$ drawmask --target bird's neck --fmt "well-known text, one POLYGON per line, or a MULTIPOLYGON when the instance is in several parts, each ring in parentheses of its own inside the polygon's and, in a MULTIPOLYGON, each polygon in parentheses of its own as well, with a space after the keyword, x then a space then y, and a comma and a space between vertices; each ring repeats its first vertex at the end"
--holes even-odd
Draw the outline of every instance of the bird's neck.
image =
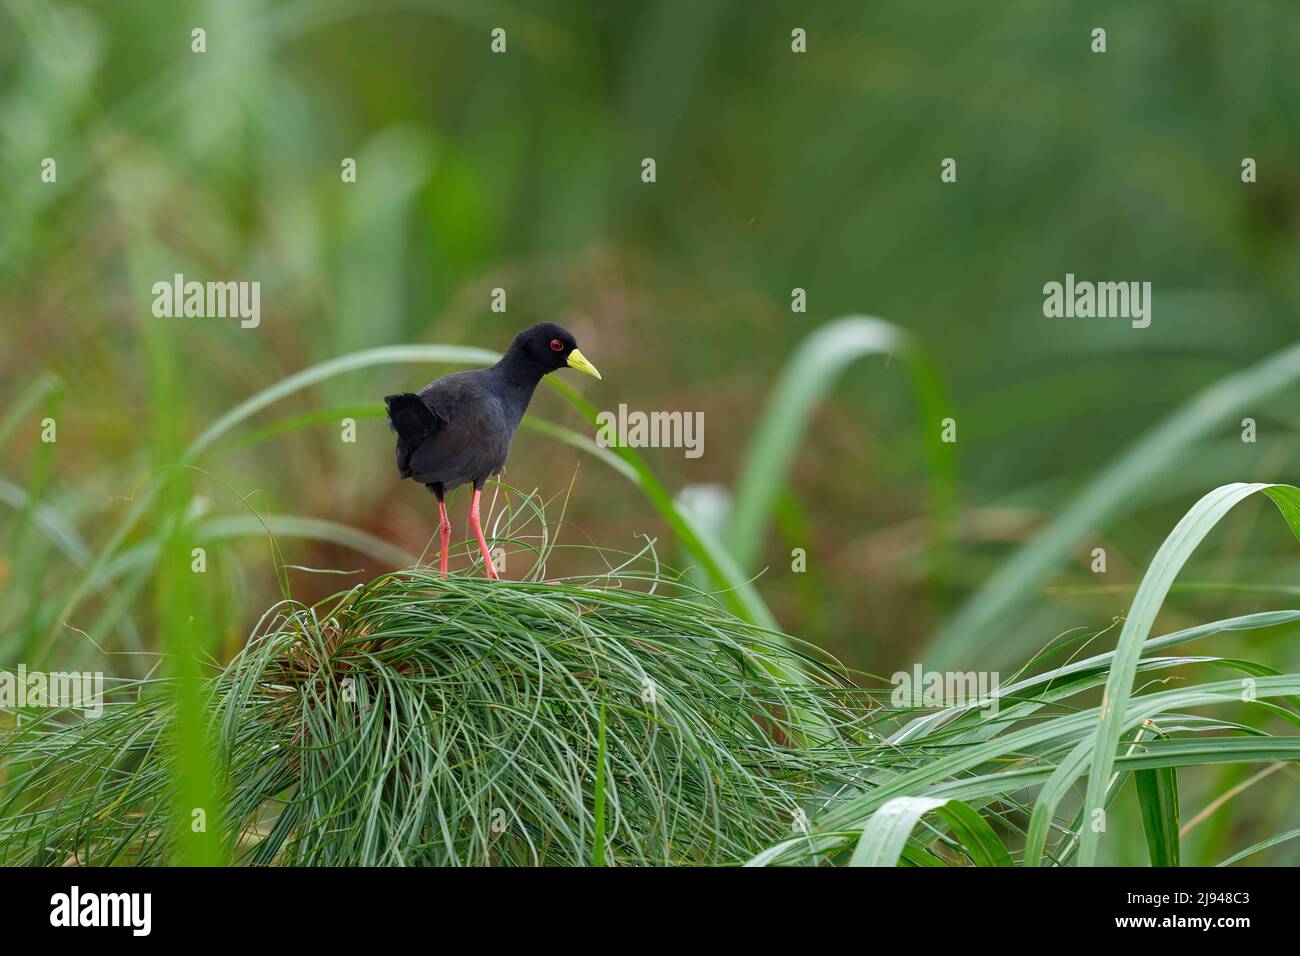
POLYGON ((493 368, 502 387, 501 392, 502 396, 515 415, 517 420, 521 418, 529 403, 535 388, 546 372, 534 363, 527 361, 525 356, 512 347, 493 368))

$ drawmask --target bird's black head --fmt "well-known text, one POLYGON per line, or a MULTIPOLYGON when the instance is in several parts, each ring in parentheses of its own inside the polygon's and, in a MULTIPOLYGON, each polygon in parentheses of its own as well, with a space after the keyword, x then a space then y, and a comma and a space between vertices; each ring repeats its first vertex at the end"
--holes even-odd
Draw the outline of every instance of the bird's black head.
POLYGON ((601 375, 578 349, 574 336, 558 324, 545 322, 520 332, 515 338, 506 357, 517 363, 537 369, 543 374, 565 367, 571 367, 600 379, 601 375))

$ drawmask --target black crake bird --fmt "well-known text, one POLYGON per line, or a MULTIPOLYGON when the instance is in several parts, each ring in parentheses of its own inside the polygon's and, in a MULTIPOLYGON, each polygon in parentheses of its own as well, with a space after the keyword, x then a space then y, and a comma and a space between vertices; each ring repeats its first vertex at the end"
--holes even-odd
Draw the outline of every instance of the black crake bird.
POLYGON ((599 371, 578 351, 574 337, 557 323, 542 323, 519 333, 501 360, 489 368, 453 373, 434 381, 419 392, 386 396, 389 423, 397 435, 396 457, 400 476, 426 484, 438 499, 441 548, 440 573, 447 574, 451 527, 444 500, 445 492, 467 482, 473 484, 469 522, 479 544, 488 578, 497 578, 480 525, 480 494, 486 480, 504 467, 514 433, 542 376, 562 367, 572 367, 600 379, 599 371))

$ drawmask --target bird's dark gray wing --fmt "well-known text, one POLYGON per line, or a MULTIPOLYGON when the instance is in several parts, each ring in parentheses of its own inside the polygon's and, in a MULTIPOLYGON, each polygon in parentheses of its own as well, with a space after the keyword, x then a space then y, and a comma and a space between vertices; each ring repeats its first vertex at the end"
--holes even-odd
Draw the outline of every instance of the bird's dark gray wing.
POLYGON ((418 449, 435 437, 447 424, 444 417, 425 403, 420 396, 409 393, 387 396, 385 400, 390 425, 398 436, 396 453, 399 472, 403 478, 412 476, 411 459, 418 449))
POLYGON ((499 470, 504 461, 502 443, 504 412, 500 400, 483 386, 471 373, 457 373, 439 380, 420 392, 420 398, 445 424, 432 436, 424 441, 412 453, 409 466, 414 478, 426 482, 442 482, 449 486, 482 479, 499 470))

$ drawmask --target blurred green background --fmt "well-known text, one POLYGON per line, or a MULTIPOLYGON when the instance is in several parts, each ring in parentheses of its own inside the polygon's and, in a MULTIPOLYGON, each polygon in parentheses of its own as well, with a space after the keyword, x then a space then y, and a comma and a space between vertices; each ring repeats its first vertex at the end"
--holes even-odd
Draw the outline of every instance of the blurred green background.
MULTIPOLYGON (((976 628, 958 614, 1009 557, 1089 492, 1118 457, 1211 384, 1279 354, 1295 340, 1300 36, 1294 3, 873 3, 799 6, 783 2, 549 3, 383 2, 41 3, 7 0, 0 8, 0 355, 2 648, 6 658, 85 661, 94 651, 74 627, 107 649, 151 650, 159 582, 147 551, 170 526, 129 520, 137 496, 206 428, 243 400, 310 365, 380 345, 434 343, 503 349, 518 329, 545 319, 567 325, 606 378, 575 384, 597 407, 704 412, 704 457, 648 448, 643 456, 671 492, 710 483, 734 492, 747 446, 784 366, 807 335, 842 314, 875 314, 912 333, 935 368, 958 428, 952 560, 932 555, 929 442, 939 425, 921 416, 904 363, 875 355, 852 364, 810 422, 752 575, 779 625, 860 667, 887 674, 941 645, 945 660, 1008 668, 1062 632, 1108 626, 1166 533, 1199 495, 1219 483, 1294 475, 1296 406, 1291 378, 1249 406, 1259 441, 1241 442, 1238 410, 1204 406, 1195 440, 1138 454, 1141 472, 1060 556, 1021 580, 1016 600, 976 628), (1042 285, 1070 271, 1081 279, 1153 282, 1153 323, 1042 317, 1042 285), (150 285, 180 271, 190 280, 260 280, 262 323, 152 317, 150 285), (958 182, 940 183, 942 158, 957 158, 958 182), (508 312, 489 311, 492 288, 508 289, 508 312), (1107 548, 1107 574, 1089 572, 1095 546, 1107 548), (1089 51, 1094 26, 1108 30, 1107 53, 1089 51), (807 30, 807 54, 791 53, 791 28, 807 30), (40 420, 57 419, 57 443, 40 442, 40 420), (340 182, 342 158, 357 159, 357 183, 340 182), (1259 183, 1241 183, 1245 156, 1258 161, 1259 183), (190 52, 192 28, 206 29, 207 53, 190 52), (790 571, 794 547, 808 550, 807 573, 790 571), (492 28, 507 30, 507 53, 490 51, 492 28), (640 182, 642 158, 657 160, 657 182, 640 182), (57 159, 57 183, 40 181, 43 158, 57 159), (794 287, 807 290, 807 313, 790 311, 794 287)), ((224 660, 280 592, 261 517, 305 522, 276 538, 288 564, 358 572, 340 577, 288 571, 296 597, 322 596, 422 552, 435 526, 433 498, 396 474, 387 424, 363 416, 355 445, 340 442, 337 410, 373 406, 384 393, 416 389, 451 366, 400 364, 343 374, 284 399, 209 451, 168 490, 173 515, 210 524, 209 574, 168 593, 212 622, 212 654, 224 660), (318 413, 320 418, 247 443, 257 428, 318 413)), ((632 550, 649 533, 670 563, 687 564, 659 515, 623 476, 575 448, 527 429, 518 434, 505 480, 551 499, 570 493, 562 540, 632 550)), ((1286 605, 1299 557, 1285 527, 1251 502, 1214 534, 1164 611, 1169 627, 1286 605)), ((593 434, 552 390, 540 389, 530 414, 593 434)), ((1282 669, 1300 657, 1280 635, 1255 653, 1282 669)), ((556 555, 555 573, 589 571, 590 552, 556 555)), ((457 536, 464 534, 464 495, 452 504, 457 536)))

